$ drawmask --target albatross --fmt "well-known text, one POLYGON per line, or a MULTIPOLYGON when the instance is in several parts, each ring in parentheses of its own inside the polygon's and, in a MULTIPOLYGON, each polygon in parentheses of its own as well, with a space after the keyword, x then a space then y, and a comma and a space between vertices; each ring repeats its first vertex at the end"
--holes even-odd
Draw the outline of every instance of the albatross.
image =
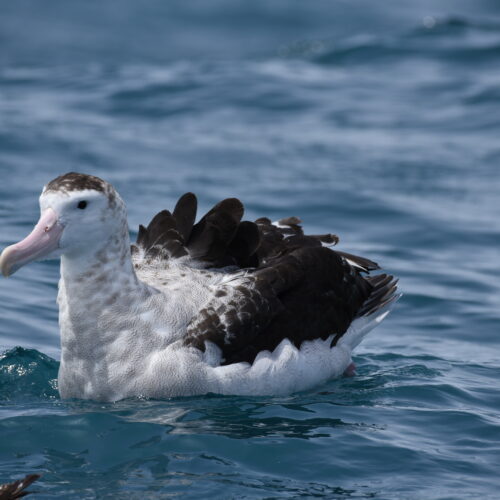
POLYGON ((172 212, 164 210, 155 215, 147 227, 140 225, 136 243, 130 243, 125 203, 111 184, 95 176, 72 172, 58 177, 45 186, 40 197, 40 220, 24 240, 5 248, 0 257, 0 270, 8 277, 30 261, 61 258, 58 298, 61 351, 58 386, 61 397, 113 402, 121 399, 142 397, 158 399, 210 393, 240 395, 283 395, 306 390, 345 373, 354 374, 351 353, 365 335, 385 318, 399 296, 394 276, 374 272, 380 267, 371 260, 331 248, 339 241, 335 234, 305 235, 297 217, 289 217, 274 223, 264 217, 253 222, 242 220, 244 209, 238 198, 227 198, 217 204, 196 223, 197 199, 193 193, 183 194, 172 212))

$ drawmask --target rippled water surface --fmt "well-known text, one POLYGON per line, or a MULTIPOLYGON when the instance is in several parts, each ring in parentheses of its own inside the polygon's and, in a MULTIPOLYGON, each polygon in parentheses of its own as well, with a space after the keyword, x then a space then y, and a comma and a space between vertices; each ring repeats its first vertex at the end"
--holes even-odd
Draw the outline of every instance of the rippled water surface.
POLYGON ((226 196, 239 196, 246 204, 246 217, 299 215, 310 232, 337 232, 343 249, 373 258, 398 277, 404 295, 393 313, 356 351, 357 377, 332 381, 309 392, 279 398, 205 397, 109 404, 59 400, 56 383, 59 353, 56 296, 58 273, 57 262, 34 263, 0 284, 0 482, 31 473, 43 474, 32 498, 252 498, 497 499, 500 485, 499 305, 500 183, 500 6, 497 1, 273 1, 80 2, 20 0, 3 4, 0 19, 0 243, 3 248, 27 234, 38 216, 37 198, 43 184, 59 174, 74 170, 99 175, 112 182, 127 202, 132 233, 160 209, 172 207, 179 194, 196 191, 202 210, 226 196))

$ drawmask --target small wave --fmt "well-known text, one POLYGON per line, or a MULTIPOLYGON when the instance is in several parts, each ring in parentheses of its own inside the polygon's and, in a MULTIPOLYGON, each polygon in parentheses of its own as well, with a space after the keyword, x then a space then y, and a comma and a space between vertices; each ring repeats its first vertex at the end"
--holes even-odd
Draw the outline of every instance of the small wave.
POLYGON ((58 362, 34 349, 27 349, 20 347, 15 347, 0 354, 0 401, 10 401, 14 399, 23 399, 29 397, 33 397, 47 399, 53 399, 58 397, 57 384, 58 362))
POLYGON ((368 36, 360 35, 339 40, 335 40, 331 38, 299 41, 279 49, 278 53, 279 57, 305 59, 323 65, 341 65, 363 63, 378 63, 386 61, 405 61, 409 58, 434 59, 460 63, 477 63, 498 60, 500 56, 500 39, 498 22, 477 22, 459 17, 436 18, 428 16, 423 19, 421 25, 395 36, 385 35, 368 36))

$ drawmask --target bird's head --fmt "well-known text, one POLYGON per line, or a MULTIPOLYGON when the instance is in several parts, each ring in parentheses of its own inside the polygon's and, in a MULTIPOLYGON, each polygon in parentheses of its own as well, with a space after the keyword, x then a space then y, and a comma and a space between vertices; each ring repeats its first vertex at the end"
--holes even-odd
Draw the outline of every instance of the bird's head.
POLYGON ((10 276, 21 267, 32 261, 57 258, 63 255, 72 256, 89 255, 98 251, 112 238, 118 238, 126 227, 126 216, 124 203, 111 185, 98 177, 77 173, 68 173, 53 180, 45 186, 40 197, 40 218, 33 230, 25 239, 4 249, 0 257, 0 270, 5 277, 10 276))

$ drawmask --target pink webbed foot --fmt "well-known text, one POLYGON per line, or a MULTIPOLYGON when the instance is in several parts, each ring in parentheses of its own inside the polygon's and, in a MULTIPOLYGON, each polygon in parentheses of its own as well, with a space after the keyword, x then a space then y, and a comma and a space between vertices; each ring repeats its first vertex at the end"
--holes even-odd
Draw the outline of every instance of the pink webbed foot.
POLYGON ((356 375, 356 367, 354 363, 352 361, 345 370, 343 374, 344 376, 348 377, 352 377, 356 375))

